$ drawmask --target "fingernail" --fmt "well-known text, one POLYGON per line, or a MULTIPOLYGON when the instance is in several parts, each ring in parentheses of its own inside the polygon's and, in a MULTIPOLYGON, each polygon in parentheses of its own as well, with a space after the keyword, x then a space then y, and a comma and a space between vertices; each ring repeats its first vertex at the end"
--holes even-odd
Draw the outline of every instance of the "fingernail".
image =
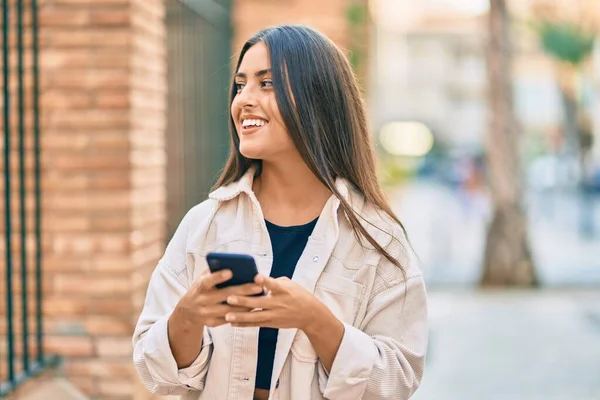
POLYGON ((231 314, 227 314, 225 319, 227 320, 225 321, 234 321, 235 319, 235 315, 231 314))
POLYGON ((231 304, 237 304, 238 302, 237 298, 233 296, 229 296, 227 300, 228 303, 231 304))
POLYGON ((224 279, 225 278, 229 278, 231 275, 231 271, 229 270, 225 270, 227 271, 224 271, 222 275, 224 279))

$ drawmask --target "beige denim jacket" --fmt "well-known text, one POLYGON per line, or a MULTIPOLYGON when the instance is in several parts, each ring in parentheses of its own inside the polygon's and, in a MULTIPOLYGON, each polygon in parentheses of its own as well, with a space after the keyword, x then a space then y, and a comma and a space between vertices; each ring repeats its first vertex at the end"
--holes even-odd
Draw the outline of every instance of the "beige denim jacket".
MULTIPOLYGON (((337 179, 336 186, 345 198, 362 216, 393 236, 369 225, 364 225, 378 242, 406 268, 406 274, 382 256, 365 240, 363 246, 358 242, 334 195, 327 202, 294 272, 293 280, 315 295, 344 323, 345 330, 342 341, 329 374, 324 370, 307 336, 299 329, 280 329, 278 338, 271 383, 270 399, 293 400, 322 399, 388 399, 405 400, 413 394, 422 379, 428 335, 426 294, 422 275, 399 225, 367 202, 345 180, 337 179)), ((143 309, 133 336, 135 366, 146 387, 153 393, 179 396, 186 400, 251 400, 254 394, 259 328, 235 328, 228 324, 213 328, 205 328, 202 350, 191 366, 179 370, 168 343, 167 321, 178 300, 208 267, 204 255, 212 251, 250 254, 255 258, 260 274, 269 275, 272 262, 271 244, 260 206, 252 190, 254 170, 250 170, 239 182, 220 188, 210 194, 209 199, 190 210, 184 218, 152 275, 143 309)))

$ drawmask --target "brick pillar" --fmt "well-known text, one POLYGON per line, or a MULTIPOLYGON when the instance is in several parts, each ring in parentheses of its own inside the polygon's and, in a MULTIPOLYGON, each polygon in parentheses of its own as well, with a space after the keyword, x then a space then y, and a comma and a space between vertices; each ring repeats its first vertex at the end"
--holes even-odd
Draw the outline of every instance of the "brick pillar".
POLYGON ((166 90, 164 5, 162 0, 47 0, 41 2, 40 13, 43 198, 44 274, 48 283, 44 303, 47 351, 64 356, 66 377, 83 391, 94 398, 117 399, 133 399, 138 380, 131 361, 131 335, 143 298, 149 276, 164 248, 165 182, 165 94, 166 90))

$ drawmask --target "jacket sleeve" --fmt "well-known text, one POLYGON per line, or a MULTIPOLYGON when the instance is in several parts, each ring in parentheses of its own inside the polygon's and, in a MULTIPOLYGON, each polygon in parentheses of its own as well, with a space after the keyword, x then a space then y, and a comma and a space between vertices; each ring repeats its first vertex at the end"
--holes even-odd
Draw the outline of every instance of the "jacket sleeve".
POLYGON ((144 305, 133 335, 133 344, 134 350, 133 359, 136 369, 146 388, 153 393, 164 395, 183 395, 191 391, 203 391, 206 376, 212 352, 212 341, 209 331, 205 328, 201 351, 196 360, 188 367, 184 369, 178 369, 168 341, 168 319, 179 300, 186 292, 189 286, 187 269, 188 265, 186 247, 188 235, 198 210, 194 208, 184 218, 166 249, 165 253, 152 274, 148 288, 144 305))
POLYGON ((319 362, 318 366, 319 386, 326 399, 403 400, 409 399, 417 389, 422 379, 428 339, 427 308, 426 292, 422 274, 419 272, 395 284, 383 287, 370 297, 365 317, 359 328, 345 324, 345 331, 329 375, 319 362))

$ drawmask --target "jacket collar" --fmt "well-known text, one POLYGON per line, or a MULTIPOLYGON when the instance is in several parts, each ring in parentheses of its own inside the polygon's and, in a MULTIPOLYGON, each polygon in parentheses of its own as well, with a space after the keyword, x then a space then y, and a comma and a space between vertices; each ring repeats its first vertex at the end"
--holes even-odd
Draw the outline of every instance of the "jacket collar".
MULTIPOLYGON (((254 193, 252 189, 257 167, 253 166, 248 169, 248 170, 239 180, 219 188, 209 194, 209 198, 219 201, 227 201, 235 198, 244 193, 251 197, 254 197, 254 193)), ((360 196, 348 181, 342 178, 336 178, 335 185, 336 188, 344 199, 354 208, 362 209, 362 196, 360 196)), ((339 200, 336 199, 336 209, 339 205, 339 200)))

